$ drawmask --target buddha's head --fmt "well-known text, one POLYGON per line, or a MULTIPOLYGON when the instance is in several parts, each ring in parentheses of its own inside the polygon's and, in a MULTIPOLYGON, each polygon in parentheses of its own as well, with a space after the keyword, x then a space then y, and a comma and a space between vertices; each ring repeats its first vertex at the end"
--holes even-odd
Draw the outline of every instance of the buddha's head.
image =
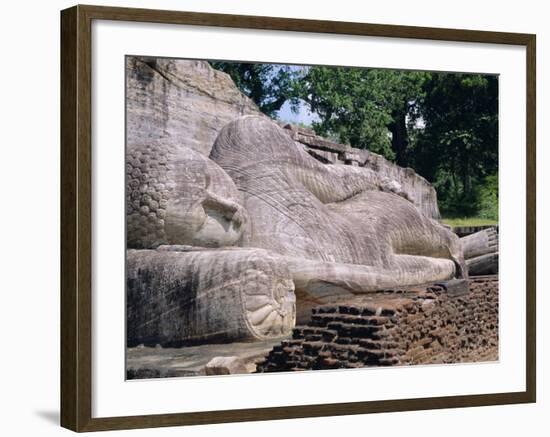
POLYGON ((241 203, 241 196, 230 177, 215 163, 201 154, 186 147, 153 145, 132 149, 127 156, 127 237, 128 247, 147 248, 154 248, 162 244, 218 247, 234 245, 240 238, 247 220, 247 214, 241 203))

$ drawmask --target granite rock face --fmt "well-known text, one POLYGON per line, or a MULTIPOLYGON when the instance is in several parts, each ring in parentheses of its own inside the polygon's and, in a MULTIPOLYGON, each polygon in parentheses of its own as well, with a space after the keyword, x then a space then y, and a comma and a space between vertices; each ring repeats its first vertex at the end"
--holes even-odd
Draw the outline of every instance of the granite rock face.
POLYGON ((433 219, 439 216, 434 188, 411 170, 397 167, 377 155, 330 142, 307 132, 282 128, 261 113, 248 97, 243 96, 226 74, 213 70, 206 62, 127 57, 127 283, 128 345, 172 346, 216 342, 264 340, 290 335, 302 302, 321 304, 339 297, 373 292, 382 288, 431 282, 468 276, 459 237, 433 219))
MULTIPOLYGON (((228 75, 222 72, 212 69, 206 61, 165 59, 128 56, 127 63, 127 145, 130 152, 137 146, 148 146, 155 144, 185 146, 208 156, 215 139, 223 126, 242 115, 263 115, 252 101, 240 92, 228 75)), ((304 146, 310 155, 324 163, 349 165, 371 170, 378 175, 377 185, 409 199, 427 216, 435 219, 439 218, 436 192, 432 185, 409 168, 402 168, 388 161, 381 155, 332 142, 316 135, 310 130, 287 125, 285 131, 298 143, 304 146)))
POLYGON ((240 92, 228 75, 222 72, 212 69, 206 61, 165 59, 128 56, 126 60, 126 77, 127 143, 129 150, 135 146, 148 145, 161 141, 162 145, 186 146, 207 156, 220 129, 227 123, 240 116, 247 114, 262 115, 256 105, 247 97, 240 92))
POLYGON ((439 219, 440 215, 437 200, 437 193, 433 186, 424 178, 416 173, 413 169, 401 167, 389 161, 382 156, 367 150, 355 148, 330 141, 318 136, 311 130, 294 126, 286 123, 285 130, 294 141, 304 146, 308 153, 319 161, 328 164, 339 164, 362 168, 374 172, 377 176, 377 185, 381 190, 398 194, 414 203, 426 216, 435 219, 439 219))
POLYGON ((237 356, 230 356, 228 357, 216 357, 211 360, 206 364, 205 369, 205 375, 220 375, 239 374, 248 373, 248 371, 245 362, 237 356))
POLYGON ((215 358, 238 356, 245 364, 247 374, 255 371, 258 363, 262 362, 272 348, 280 343, 280 338, 262 341, 221 343, 209 343, 182 347, 168 348, 156 346, 151 348, 143 345, 127 348, 126 357, 126 369, 127 379, 156 378, 192 376, 204 376, 206 372, 206 365, 215 358))

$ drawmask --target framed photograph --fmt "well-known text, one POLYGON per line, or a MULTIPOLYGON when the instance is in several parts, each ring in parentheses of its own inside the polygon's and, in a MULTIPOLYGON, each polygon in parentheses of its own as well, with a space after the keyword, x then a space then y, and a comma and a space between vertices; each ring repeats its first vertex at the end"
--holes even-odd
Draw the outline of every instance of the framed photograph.
POLYGON ((73 431, 91 431, 536 402, 535 301, 535 35, 483 31, 88 6, 77 6, 61 11, 61 425, 73 431))

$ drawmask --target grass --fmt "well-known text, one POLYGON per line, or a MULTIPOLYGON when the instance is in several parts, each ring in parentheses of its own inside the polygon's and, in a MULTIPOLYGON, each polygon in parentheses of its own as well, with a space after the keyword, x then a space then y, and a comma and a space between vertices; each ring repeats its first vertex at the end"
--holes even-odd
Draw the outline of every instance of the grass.
POLYGON ((477 217, 450 217, 448 218, 442 218, 442 222, 453 227, 474 226, 486 226, 497 225, 499 221, 477 217))

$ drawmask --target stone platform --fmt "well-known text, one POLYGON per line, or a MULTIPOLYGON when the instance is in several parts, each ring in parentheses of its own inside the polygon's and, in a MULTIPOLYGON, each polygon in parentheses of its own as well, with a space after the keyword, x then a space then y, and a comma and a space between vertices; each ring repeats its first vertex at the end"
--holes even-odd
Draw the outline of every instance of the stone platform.
POLYGON ((237 357, 245 363, 247 373, 386 366, 498 361, 498 276, 473 277, 465 285, 455 282, 383 291, 316 307, 308 323, 294 328, 291 339, 260 342, 246 342, 169 348, 137 346, 127 349, 127 379, 134 379, 206 375, 205 366, 215 357, 237 357))
POLYGON ((492 361, 498 360, 498 280, 496 276, 473 278, 464 292, 453 290, 445 284, 375 293, 352 301, 319 306, 313 312, 311 321, 307 325, 295 327, 292 339, 283 342, 271 351, 264 362, 258 365, 258 372, 268 372, 384 366, 492 361))
POLYGON ((126 379, 140 379, 189 376, 202 376, 206 374, 205 367, 213 358, 220 357, 238 356, 245 364, 247 369, 245 373, 251 373, 255 371, 257 362, 263 361, 273 347, 280 344, 280 340, 261 342, 247 342, 220 344, 213 344, 197 346, 187 346, 179 348, 146 347, 142 346, 127 348, 126 361, 126 379))

